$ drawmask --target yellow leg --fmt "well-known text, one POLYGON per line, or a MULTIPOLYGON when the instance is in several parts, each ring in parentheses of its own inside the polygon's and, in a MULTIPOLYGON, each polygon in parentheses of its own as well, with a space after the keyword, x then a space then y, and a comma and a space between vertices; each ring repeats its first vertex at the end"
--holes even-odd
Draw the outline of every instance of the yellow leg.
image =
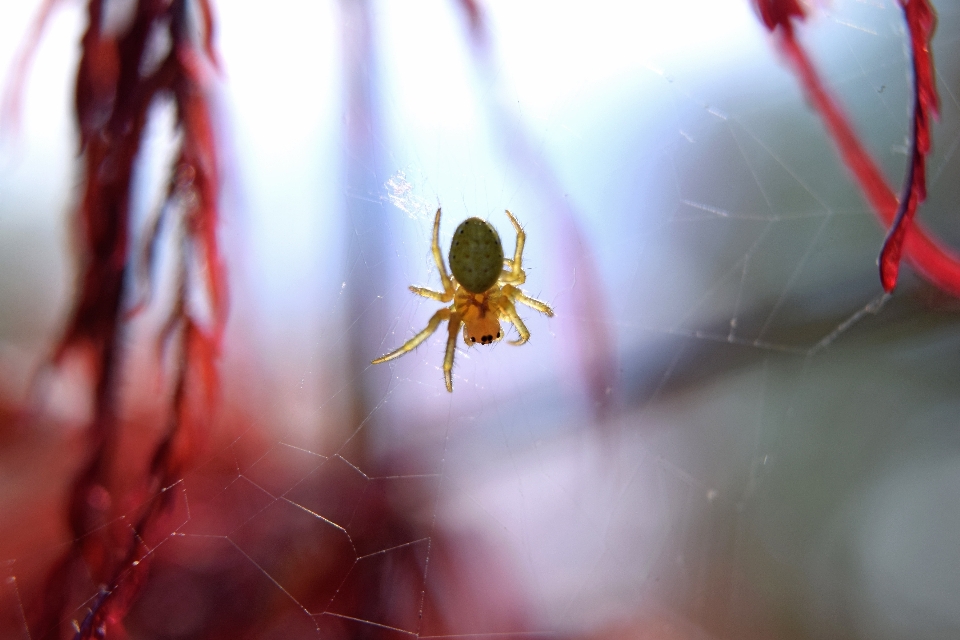
POLYGON ((554 312, 550 306, 543 302, 534 298, 527 296, 518 290, 516 290, 511 296, 514 300, 532 308, 549 317, 554 317, 554 312))
POLYGON ((525 243, 525 233, 517 220, 509 210, 505 210, 516 231, 516 247, 513 261, 505 260, 505 265, 510 267, 509 272, 505 272, 501 278, 503 281, 519 285, 525 283, 525 274, 522 268, 522 254, 525 243))
POLYGON ((502 286, 501 292, 504 297, 510 300, 518 302, 530 307, 549 317, 553 317, 554 313, 551 307, 545 303, 541 301, 526 295, 518 288, 509 284, 502 286))
POLYGON ((445 265, 439 245, 439 232, 441 213, 441 208, 438 207, 435 217, 431 250, 437 266, 442 282, 444 292, 451 297, 447 299, 452 299, 453 293, 453 286, 445 265))
POLYGON ((408 290, 420 296, 442 302, 450 302, 453 298, 452 293, 445 293, 437 292, 427 288, 414 286, 410 286, 408 290))
POLYGON ((450 319, 451 313, 451 308, 444 308, 437 311, 431 318, 425 328, 405 343, 398 349, 372 361, 372 364, 379 364, 399 357, 411 351, 417 347, 433 333, 434 333, 442 321, 450 319))
POLYGON ((456 340, 460 331, 461 321, 459 314, 453 313, 450 317, 448 325, 448 337, 443 365, 444 378, 446 387, 449 393, 453 391, 452 380, 452 370, 454 361, 456 340))
POLYGON ((514 341, 510 341, 510 344, 517 345, 523 345, 529 338, 531 334, 519 316, 513 303, 510 299, 505 297, 500 304, 502 317, 512 323, 516 328, 519 335, 519 339, 514 341))
POLYGON ((506 268, 502 273, 499 282, 513 284, 518 286, 525 283, 526 277, 525 272, 521 269, 515 271, 513 261, 505 258, 504 265, 506 268))

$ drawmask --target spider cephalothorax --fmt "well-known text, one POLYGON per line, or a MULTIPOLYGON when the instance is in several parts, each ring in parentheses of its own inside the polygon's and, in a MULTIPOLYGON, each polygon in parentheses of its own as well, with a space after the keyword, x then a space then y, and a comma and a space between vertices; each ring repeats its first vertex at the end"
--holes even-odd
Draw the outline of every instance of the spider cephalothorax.
POLYGON ((446 389, 452 392, 452 373, 456 336, 462 323, 464 342, 469 346, 476 344, 488 344, 502 339, 501 318, 516 326, 520 338, 511 344, 519 345, 527 341, 531 335, 517 313, 514 302, 520 302, 552 318, 554 312, 547 304, 525 295, 518 287, 525 282, 526 277, 522 267, 522 253, 525 240, 525 233, 511 212, 505 211, 516 231, 516 248, 513 260, 505 259, 502 244, 496 230, 487 222, 478 218, 470 218, 461 223, 454 233, 449 255, 449 262, 453 277, 448 275, 439 246, 439 230, 441 211, 438 207, 434 221, 432 251, 442 281, 443 292, 411 285, 410 290, 415 294, 452 305, 440 309, 431 318, 426 327, 398 349, 374 360, 373 364, 389 361, 413 350, 435 331, 444 320, 448 321, 448 337, 443 367, 446 389))

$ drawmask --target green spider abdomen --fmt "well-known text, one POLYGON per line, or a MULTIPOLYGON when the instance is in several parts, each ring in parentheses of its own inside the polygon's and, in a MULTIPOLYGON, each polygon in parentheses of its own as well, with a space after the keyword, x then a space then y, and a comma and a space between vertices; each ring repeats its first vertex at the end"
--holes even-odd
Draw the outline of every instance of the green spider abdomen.
POLYGON ((448 258, 450 268, 455 279, 463 288, 472 293, 484 293, 496 284, 502 272, 504 264, 504 252, 499 236, 494 227, 484 220, 474 217, 462 222, 455 230, 448 258))

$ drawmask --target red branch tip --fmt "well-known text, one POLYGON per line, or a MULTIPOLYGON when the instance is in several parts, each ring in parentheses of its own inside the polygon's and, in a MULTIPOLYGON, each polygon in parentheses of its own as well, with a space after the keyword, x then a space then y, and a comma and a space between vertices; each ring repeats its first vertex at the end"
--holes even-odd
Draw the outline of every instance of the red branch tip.
POLYGON ((881 251, 879 262, 881 281, 886 291, 891 292, 896 285, 904 242, 911 227, 918 205, 926 199, 926 184, 925 159, 931 148, 931 116, 938 117, 939 102, 934 79, 934 67, 930 46, 936 23, 935 13, 926 0, 900 0, 910 35, 914 85, 914 97, 909 164, 897 211, 881 251))
POLYGON ((903 190, 899 197, 886 183, 879 168, 862 144, 842 110, 826 89, 806 52, 794 36, 793 20, 803 20, 806 15, 797 0, 752 0, 766 27, 773 33, 778 46, 792 67, 811 102, 820 115, 841 156, 881 223, 890 228, 879 259, 881 283, 888 293, 896 286, 901 255, 905 256, 920 275, 945 292, 960 298, 960 256, 931 237, 924 227, 913 221, 917 206, 926 198, 925 157, 931 147, 930 118, 937 115, 938 101, 934 79, 935 75, 930 44, 936 22, 935 13, 926 0, 900 0, 910 35, 915 93, 910 158, 903 190))

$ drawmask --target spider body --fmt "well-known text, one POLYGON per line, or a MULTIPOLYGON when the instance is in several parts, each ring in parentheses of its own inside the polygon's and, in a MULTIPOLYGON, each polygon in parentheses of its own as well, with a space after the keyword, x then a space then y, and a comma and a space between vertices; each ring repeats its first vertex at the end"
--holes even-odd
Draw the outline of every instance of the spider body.
POLYGON ((503 247, 498 233, 490 223, 479 218, 473 217, 462 222, 457 228, 454 233, 448 258, 450 269, 455 280, 466 291, 478 294, 488 291, 499 280, 504 264, 504 256, 503 247))
POLYGON ((500 320, 506 320, 515 326, 520 338, 510 343, 520 345, 529 339, 530 333, 517 313, 515 303, 519 302, 552 318, 554 312, 547 304, 526 295, 518 288, 526 279, 522 266, 522 253, 525 241, 525 233, 511 212, 505 211, 516 231, 516 247, 513 259, 505 259, 502 244, 496 230, 487 222, 478 218, 470 218, 461 223, 454 233, 448 258, 453 276, 448 275, 439 246, 439 230, 441 211, 438 207, 434 222, 431 251, 436 262, 443 287, 443 292, 411 285, 410 290, 417 295, 450 304, 434 313, 425 328, 397 349, 371 362, 377 364, 391 360, 411 351, 433 334, 444 320, 448 321, 448 336, 443 366, 445 386, 452 393, 452 375, 456 338, 462 324, 465 345, 490 344, 503 338, 500 320))

